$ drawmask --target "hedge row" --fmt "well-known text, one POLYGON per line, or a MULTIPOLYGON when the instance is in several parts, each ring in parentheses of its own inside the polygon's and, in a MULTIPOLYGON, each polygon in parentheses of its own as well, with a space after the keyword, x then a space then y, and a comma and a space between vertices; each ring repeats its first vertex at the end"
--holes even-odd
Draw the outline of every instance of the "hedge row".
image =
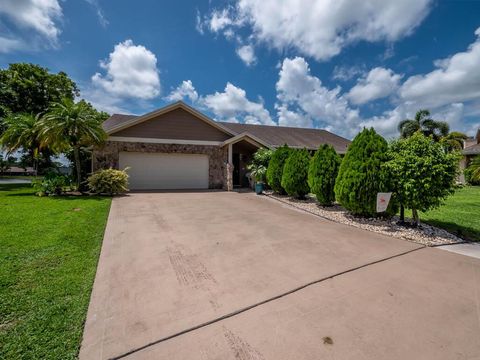
POLYGON ((377 192, 392 192, 393 196, 387 211, 389 215, 396 213, 400 203, 409 208, 416 214, 416 210, 425 211, 439 205, 444 198, 452 193, 458 165, 458 154, 449 152, 433 139, 420 134, 414 134, 411 138, 397 140, 390 145, 373 129, 365 129, 357 135, 350 145, 342 161, 331 145, 322 145, 311 158, 307 149, 299 150, 292 149, 285 146, 277 149, 273 154, 267 169, 267 180, 272 189, 278 193, 303 198, 310 192, 314 194, 321 205, 325 206, 332 205, 335 200, 353 214, 361 216, 376 216, 377 192))

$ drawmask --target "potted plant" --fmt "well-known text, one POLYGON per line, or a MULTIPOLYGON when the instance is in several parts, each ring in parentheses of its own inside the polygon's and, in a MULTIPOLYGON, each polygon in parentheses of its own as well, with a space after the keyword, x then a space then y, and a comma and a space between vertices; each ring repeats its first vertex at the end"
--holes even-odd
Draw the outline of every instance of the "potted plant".
POLYGON ((251 164, 249 167, 250 172, 251 170, 251 175, 253 178, 255 182, 255 191, 257 195, 259 195, 263 193, 266 174, 267 168, 263 165, 251 164))

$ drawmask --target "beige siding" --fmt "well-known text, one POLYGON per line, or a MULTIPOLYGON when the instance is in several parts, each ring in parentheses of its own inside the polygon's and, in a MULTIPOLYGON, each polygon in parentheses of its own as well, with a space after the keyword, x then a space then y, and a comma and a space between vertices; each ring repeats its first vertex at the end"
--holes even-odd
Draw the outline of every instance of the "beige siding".
POLYGON ((222 131, 210 125, 186 111, 182 109, 177 109, 160 116, 117 132, 111 134, 112 136, 123 137, 140 137, 149 138, 172 139, 215 141, 223 141, 231 137, 222 131))

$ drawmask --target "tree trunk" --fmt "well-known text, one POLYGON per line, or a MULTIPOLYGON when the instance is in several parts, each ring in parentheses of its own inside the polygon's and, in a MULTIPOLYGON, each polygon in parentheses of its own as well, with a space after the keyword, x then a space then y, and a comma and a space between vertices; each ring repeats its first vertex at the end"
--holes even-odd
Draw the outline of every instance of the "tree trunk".
POLYGON ((405 211, 404 206, 401 202, 400 207, 400 222, 402 225, 405 221, 405 211))
POLYGON ((413 208, 412 209, 412 215, 414 222, 415 226, 419 227, 419 217, 417 209, 413 208))
POLYGON ((77 190, 80 190, 81 180, 81 168, 79 152, 79 148, 78 146, 74 146, 73 150, 74 154, 74 159, 75 163, 76 173, 77 183, 76 181, 77 186, 77 190))

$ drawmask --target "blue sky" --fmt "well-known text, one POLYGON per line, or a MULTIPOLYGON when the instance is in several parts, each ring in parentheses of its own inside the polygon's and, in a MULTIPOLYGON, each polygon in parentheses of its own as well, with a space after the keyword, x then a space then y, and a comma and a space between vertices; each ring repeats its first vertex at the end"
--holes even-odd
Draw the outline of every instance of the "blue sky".
POLYGON ((23 0, 1 0, 0 5, 0 66, 5 67, 14 62, 33 62, 55 71, 64 71, 79 84, 81 96, 103 111, 140 114, 181 98, 217 120, 324 128, 350 138, 364 126, 373 126, 386 137, 396 137, 398 121, 413 115, 420 108, 429 108, 436 119, 448 121, 452 129, 472 134, 480 125, 480 1, 408 0, 397 1, 371 0, 346 0, 340 3, 332 0, 266 0, 204 1, 189 1, 23 0))

